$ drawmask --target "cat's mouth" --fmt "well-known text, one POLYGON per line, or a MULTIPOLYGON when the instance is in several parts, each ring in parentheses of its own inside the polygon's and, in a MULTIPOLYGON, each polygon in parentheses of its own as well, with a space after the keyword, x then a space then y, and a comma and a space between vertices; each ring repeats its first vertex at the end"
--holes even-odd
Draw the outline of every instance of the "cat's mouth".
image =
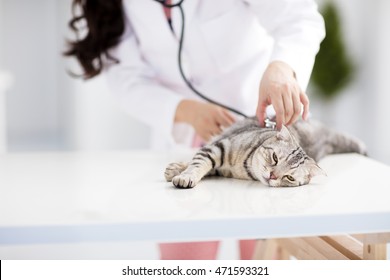
POLYGON ((262 182, 270 187, 281 187, 281 186, 277 184, 275 179, 268 177, 268 178, 264 176, 262 176, 264 182, 262 182))
POLYGON ((263 183, 269 186, 273 186, 270 184, 271 178, 263 176, 262 175, 263 181, 263 183))

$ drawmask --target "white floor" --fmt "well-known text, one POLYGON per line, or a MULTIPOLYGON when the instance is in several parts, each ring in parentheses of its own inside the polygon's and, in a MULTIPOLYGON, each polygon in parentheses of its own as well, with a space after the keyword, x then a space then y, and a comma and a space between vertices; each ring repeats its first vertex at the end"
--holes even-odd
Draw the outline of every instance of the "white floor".
MULTIPOLYGON (((114 259, 139 260, 155 260, 159 259, 158 247, 156 243, 146 242, 114 242, 110 243, 90 243, 68 244, 31 245, 15 246, 0 246, 0 259, 74 259, 89 259, 93 260, 98 259, 103 259, 107 260, 114 259)), ((238 259, 238 250, 237 243, 233 240, 226 240, 221 242, 218 255, 218 259, 238 259)))
MULTIPOLYGON (((114 242, 112 243, 91 243, 69 244, 32 245, 14 246, 0 246, 0 259, 5 260, 13 260, 22 259, 26 260, 41 259, 80 259, 86 259, 95 260, 99 259, 110 260, 120 259, 129 260, 154 260, 159 259, 159 255, 157 246, 155 243, 147 242, 114 242)), ((218 259, 227 260, 231 260, 238 259, 238 248, 236 240, 224 240, 221 243, 218 255, 218 259)), ((387 258, 390 259, 390 244, 387 245, 387 258)))

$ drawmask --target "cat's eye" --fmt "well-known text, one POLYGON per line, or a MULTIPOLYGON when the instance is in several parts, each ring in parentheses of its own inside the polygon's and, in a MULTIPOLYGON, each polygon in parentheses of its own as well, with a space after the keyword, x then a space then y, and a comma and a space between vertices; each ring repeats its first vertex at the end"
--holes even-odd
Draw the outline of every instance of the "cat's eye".
POLYGON ((278 159, 275 153, 275 151, 272 156, 275 163, 276 166, 278 162, 278 159))
POLYGON ((292 182, 296 180, 291 176, 289 175, 285 175, 285 176, 288 180, 292 182))

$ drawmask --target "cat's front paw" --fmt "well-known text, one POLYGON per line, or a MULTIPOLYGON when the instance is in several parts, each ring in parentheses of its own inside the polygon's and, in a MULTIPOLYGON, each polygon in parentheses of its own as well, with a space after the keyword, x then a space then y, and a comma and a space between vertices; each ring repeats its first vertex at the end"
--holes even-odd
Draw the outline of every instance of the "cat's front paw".
POLYGON ((174 163, 170 163, 166 168, 164 175, 167 182, 171 182, 173 177, 174 177, 181 174, 187 167, 189 165, 186 163, 180 162, 176 162, 174 163))
POLYGON ((193 176, 188 174, 181 174, 179 175, 174 177, 172 180, 173 185, 178 188, 192 188, 197 184, 199 180, 193 176))

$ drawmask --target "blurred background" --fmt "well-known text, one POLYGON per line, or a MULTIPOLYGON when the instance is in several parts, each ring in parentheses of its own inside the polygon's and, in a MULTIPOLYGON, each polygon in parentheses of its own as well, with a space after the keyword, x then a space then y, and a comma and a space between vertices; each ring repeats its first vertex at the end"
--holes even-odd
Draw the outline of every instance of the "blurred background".
MULTIPOLYGON (((72 78, 67 74, 68 70, 78 71, 77 65, 73 60, 63 58, 61 54, 65 47, 65 38, 72 38, 67 26, 70 15, 71 0, 54 1, 46 0, 0 0, 0 62, 1 80, 0 87, 3 93, 1 101, 1 127, 5 126, 5 131, 8 152, 55 150, 143 149, 148 147, 149 132, 147 127, 131 118, 121 111, 107 90, 104 77, 99 77, 87 82, 72 78)), ((330 98, 320 95, 315 85, 309 87, 308 91, 312 104, 311 112, 313 116, 339 129, 355 135, 366 142, 371 156, 390 165, 390 111, 387 106, 390 102, 389 76, 390 63, 390 2, 385 0, 366 1, 362 0, 340 0, 335 2, 340 21, 337 27, 341 29, 341 39, 348 62, 353 65, 353 74, 347 83, 330 98)), ((337 64, 342 56, 327 59, 337 64)), ((326 1, 318 1, 321 6, 326 1)), ((333 72, 323 68, 322 71, 333 72)))
MULTIPOLYGON (((67 74, 68 70, 77 71, 77 64, 73 61, 63 58, 61 54, 65 48, 65 38, 72 38, 67 26, 71 11, 71 0, 56 1, 48 0, 0 0, 0 152, 28 152, 58 150, 105 150, 146 149, 149 145, 149 128, 136 121, 121 111, 108 91, 103 76, 86 82, 72 78, 67 74)), ((340 20, 331 26, 338 32, 332 33, 331 38, 339 44, 340 49, 339 53, 331 55, 325 53, 321 60, 340 67, 345 66, 341 76, 345 74, 347 78, 336 89, 327 89, 326 84, 332 83, 334 77, 321 73, 316 73, 316 80, 310 84, 308 92, 311 102, 311 112, 314 117, 336 128, 361 138, 367 144, 370 157, 390 165, 390 77, 390 0, 339 0, 333 1, 340 20), (332 92, 331 96, 325 92, 328 90, 332 92)), ((137 258, 154 258, 158 257, 153 244, 125 244, 102 245, 84 244, 68 246, 59 245, 45 250, 43 246, 15 247, 0 248, 0 259, 3 251, 8 256, 13 254, 17 258, 23 250, 23 258, 66 257, 73 256, 75 250, 83 257, 89 258, 100 257, 97 251, 104 252, 103 258, 110 258, 110 252, 118 258, 118 252, 123 252, 123 258, 131 258, 131 252, 140 245, 137 258)), ((232 245, 227 245, 227 251, 222 254, 228 258, 234 258, 235 250, 232 245)), ((329 1, 317 0, 321 10, 329 1)), ((319 72, 333 72, 321 68, 319 72)))

